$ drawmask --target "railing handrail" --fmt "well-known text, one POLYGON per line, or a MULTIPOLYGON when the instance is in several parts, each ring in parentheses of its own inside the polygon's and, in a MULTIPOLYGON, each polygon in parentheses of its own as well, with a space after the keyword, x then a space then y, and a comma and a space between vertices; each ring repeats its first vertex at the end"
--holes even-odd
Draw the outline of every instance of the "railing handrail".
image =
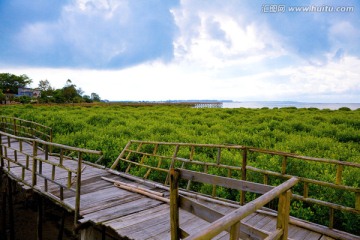
MULTIPOLYGON (((318 158, 300 155, 299 154, 280 151, 270 150, 242 145, 230 144, 212 144, 190 143, 183 143, 171 142, 151 141, 131 140, 127 143, 157 144, 160 145, 182 146, 195 147, 224 148, 231 149, 238 149, 247 150, 251 152, 256 152, 274 155, 283 156, 310 161, 320 162, 348 166, 358 168, 360 168, 360 164, 358 163, 344 161, 336 160, 337 159, 318 158)), ((116 166, 114 162, 114 169, 116 166)), ((111 168, 113 169, 113 165, 111 168)))
POLYGON ((51 142, 53 141, 53 135, 52 128, 39 123, 15 117, 4 116, 0 116, 0 130, 5 132, 12 133, 15 135, 24 135, 31 138, 35 138, 51 142))
POLYGON ((49 129, 49 130, 52 129, 52 128, 42 124, 36 122, 23 119, 15 117, 4 116, 0 116, 1 119, 5 119, 4 118, 8 119, 19 120, 19 121, 29 123, 35 125, 40 126, 44 128, 49 129))
MULTIPOLYGON (((270 177, 283 181, 296 176, 303 185, 303 189, 298 185, 296 193, 292 195, 292 199, 329 208, 329 218, 328 227, 332 230, 334 221, 334 211, 337 210, 354 214, 360 214, 360 187, 351 184, 347 181, 349 170, 356 174, 360 169, 360 164, 356 163, 322 158, 307 157, 292 153, 288 153, 238 145, 215 144, 182 143, 151 141, 131 140, 127 144, 111 167, 111 169, 116 169, 120 161, 127 165, 120 165, 125 169, 125 173, 130 173, 132 166, 148 169, 142 178, 147 179, 152 171, 167 174, 169 173, 169 165, 175 162, 186 169, 206 172, 211 168, 218 168, 223 170, 221 176, 235 177, 234 172, 236 172, 236 179, 241 176, 241 180, 248 180, 249 174, 256 174, 260 173, 264 178, 256 182, 268 185, 270 177), (302 172, 292 173, 290 163, 296 163, 321 164, 318 166, 325 166, 330 169, 331 177, 322 181, 320 176, 311 176, 313 177, 301 176, 302 172), (322 199, 311 193, 312 185, 336 190, 345 191, 354 195, 354 203, 339 202, 336 200, 322 199), (257 155, 252 154, 264 154, 268 160, 273 154, 279 163, 277 170, 256 167, 252 164, 257 160, 257 155), (223 155, 223 151, 227 151, 233 156, 226 160, 228 155, 223 155), (202 149, 212 149, 207 157, 208 151, 202 149), (188 166, 196 166, 195 169, 188 166), (175 148, 175 152, 171 153, 175 148)), ((245 191, 240 191, 240 204, 245 205, 245 191)), ((218 198, 213 194, 216 194, 216 187, 214 183, 212 194, 213 198, 218 198)), ((191 181, 189 179, 186 189, 190 189, 191 181)), ((168 185, 168 177, 166 177, 165 184, 168 185)))
MULTIPOLYGON (((271 201, 294 186, 299 180, 296 178, 292 178, 276 187, 264 194, 254 200, 239 208, 235 210, 221 218, 215 221, 209 225, 200 229, 195 233, 184 239, 188 240, 205 239, 210 239, 214 237, 224 231, 233 226, 246 217, 251 214, 258 210, 271 201)), ((289 218, 289 215, 282 217, 289 218)))
POLYGON ((75 206, 74 208, 75 212, 74 223, 76 226, 80 211, 81 180, 82 170, 83 154, 91 154, 102 155, 102 151, 91 150, 43 141, 44 140, 16 136, 11 134, 0 131, 0 147, 1 166, 5 171, 7 173, 30 187, 39 191, 43 194, 49 195, 47 188, 47 182, 49 181, 54 183, 60 187, 60 196, 56 199, 60 199, 60 203, 68 207, 66 203, 63 200, 63 188, 70 190, 75 191, 75 206), (67 157, 63 155, 63 151, 72 151, 78 154, 77 158, 72 158, 77 162, 76 166, 71 169, 63 165, 63 160, 67 157), (65 170, 68 173, 66 186, 60 182, 58 182, 54 179, 55 175, 55 167, 65 170), (59 163, 54 163, 53 160, 49 162, 49 156, 53 155, 50 150, 53 147, 60 148, 59 163), (18 177, 12 174, 10 168, 10 163, 15 164, 22 168, 22 174, 18 177), (42 173, 42 164, 50 164, 52 167, 51 178, 42 173), (37 176, 42 177, 45 181, 44 191, 36 188, 38 187, 37 180, 37 176), (31 144, 32 150, 30 153, 23 150, 23 143, 25 142, 31 144), (31 182, 25 182, 25 170, 29 170, 31 173, 31 182), (25 164, 18 162, 17 157, 20 153, 26 157, 25 164), (72 173, 76 173, 76 189, 72 190, 72 173), (11 139, 15 139, 19 142, 19 146, 16 148, 12 147, 11 139), (7 154, 8 150, 9 149, 14 152, 15 159, 9 158, 7 154), (38 151, 43 151, 45 157, 39 157, 38 151), (8 161, 7 169, 6 171, 4 161, 8 161), (32 159, 32 167, 29 166, 29 159, 32 159), (5 136, 6 141, 3 141, 3 136, 5 136), (43 149, 40 148, 41 145, 43 149))
POLYGON ((0 134, 6 136, 19 140, 31 142, 36 142, 42 144, 51 146, 65 149, 67 150, 80 152, 84 153, 101 155, 102 153, 102 151, 92 150, 82 148, 78 148, 66 145, 51 142, 43 141, 44 140, 30 138, 22 137, 14 135, 1 131, 0 130, 0 134))

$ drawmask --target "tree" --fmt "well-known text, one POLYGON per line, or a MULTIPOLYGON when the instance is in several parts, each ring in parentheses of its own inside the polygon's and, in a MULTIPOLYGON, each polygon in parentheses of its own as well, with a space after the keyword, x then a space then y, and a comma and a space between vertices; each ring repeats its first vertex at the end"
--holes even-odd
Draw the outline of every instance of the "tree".
POLYGON ((17 94, 18 92, 18 88, 22 88, 27 86, 32 83, 32 81, 28 76, 24 74, 19 76, 13 74, 7 73, 0 73, 0 88, 3 92, 4 93, 17 94))
POLYGON ((4 95, 1 88, 0 91, 0 105, 2 101, 5 100, 5 93, 4 95))
POLYGON ((100 102, 101 101, 100 96, 96 93, 91 93, 91 99, 96 102, 100 102))
POLYGON ((71 85, 69 86, 65 86, 62 90, 63 97, 64 97, 66 102, 73 102, 74 98, 78 96, 79 96, 75 87, 75 85, 71 85))
POLYGON ((89 95, 84 95, 83 98, 86 103, 92 103, 93 101, 89 95))
POLYGON ((51 86, 48 80, 40 80, 38 86, 38 88, 42 91, 47 91, 54 90, 51 86))

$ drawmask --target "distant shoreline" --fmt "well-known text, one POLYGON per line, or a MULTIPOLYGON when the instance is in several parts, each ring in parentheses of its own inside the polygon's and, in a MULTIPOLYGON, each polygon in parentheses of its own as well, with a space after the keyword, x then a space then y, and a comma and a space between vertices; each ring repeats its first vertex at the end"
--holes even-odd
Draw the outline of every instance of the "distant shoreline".
POLYGON ((235 102, 224 102, 223 104, 223 108, 242 108, 240 107, 248 108, 262 108, 267 107, 272 109, 273 108, 293 107, 300 108, 313 108, 324 109, 337 110, 342 107, 347 107, 351 109, 351 110, 355 110, 360 109, 360 103, 311 103, 303 102, 281 101, 261 101, 237 102, 233 101, 235 102))

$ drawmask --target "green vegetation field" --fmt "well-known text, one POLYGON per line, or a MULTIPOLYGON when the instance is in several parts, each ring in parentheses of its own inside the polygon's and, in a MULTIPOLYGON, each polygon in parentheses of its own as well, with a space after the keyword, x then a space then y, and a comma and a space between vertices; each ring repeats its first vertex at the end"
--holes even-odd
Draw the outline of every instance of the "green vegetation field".
MULTIPOLYGON (((292 108, 270 109, 209 109, 205 108, 201 109, 182 106, 140 106, 102 105, 90 106, 46 106, 26 105, 6 106, 0 107, 0 115, 11 116, 33 121, 52 127, 54 134, 53 142, 79 147, 104 151, 104 159, 103 164, 110 166, 129 140, 146 140, 153 141, 199 143, 224 144, 235 144, 294 153, 301 155, 360 163, 360 110, 348 111, 348 109, 336 110, 300 109, 292 108)), ((313 207, 303 206, 296 202, 293 205, 295 213, 309 220, 316 221, 321 211, 323 215, 328 215, 328 209, 319 208, 317 212, 313 207)), ((339 223, 335 223, 340 228, 359 234, 360 230, 360 216, 353 216, 345 215, 337 216, 339 223)), ((356 187, 360 187, 360 174, 351 174, 343 180, 349 185, 356 187)), ((299 169, 303 175, 313 175, 320 169, 299 169)), ((327 179, 326 173, 322 172, 323 178, 327 179)), ((353 199, 349 199, 350 205, 354 203, 353 199)), ((349 198, 345 193, 341 198, 349 198)), ((326 224, 326 219, 321 222, 326 224)), ((329 192, 328 194, 338 194, 329 192)))

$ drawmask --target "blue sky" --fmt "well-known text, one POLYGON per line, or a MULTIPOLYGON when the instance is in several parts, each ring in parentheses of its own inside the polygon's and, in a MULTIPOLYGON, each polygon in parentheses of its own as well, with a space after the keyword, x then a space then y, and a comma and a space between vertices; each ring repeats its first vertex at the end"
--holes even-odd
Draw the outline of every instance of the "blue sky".
POLYGON ((360 102, 360 6, 357 0, 340 1, 298 0, 291 1, 247 0, 65 0, 0 0, 0 72, 9 72, 15 74, 26 74, 35 81, 31 87, 36 87, 39 80, 49 80, 52 86, 60 88, 70 79, 87 93, 96 92, 104 99, 115 100, 226 99, 241 101, 262 101, 287 100, 309 102, 360 102), (313 7, 311 12, 290 10, 294 7, 313 7))

